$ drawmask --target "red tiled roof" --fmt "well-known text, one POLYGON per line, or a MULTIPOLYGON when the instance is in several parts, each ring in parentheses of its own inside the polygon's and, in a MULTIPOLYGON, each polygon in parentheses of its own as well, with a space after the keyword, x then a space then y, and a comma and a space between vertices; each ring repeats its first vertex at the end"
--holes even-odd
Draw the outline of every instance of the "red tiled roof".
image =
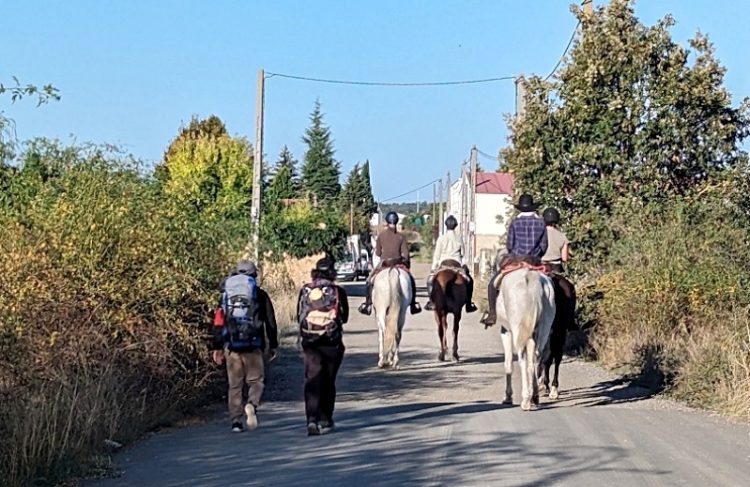
POLYGON ((481 194, 502 194, 512 196, 513 194, 513 176, 509 173, 487 172, 476 172, 476 193, 481 194))

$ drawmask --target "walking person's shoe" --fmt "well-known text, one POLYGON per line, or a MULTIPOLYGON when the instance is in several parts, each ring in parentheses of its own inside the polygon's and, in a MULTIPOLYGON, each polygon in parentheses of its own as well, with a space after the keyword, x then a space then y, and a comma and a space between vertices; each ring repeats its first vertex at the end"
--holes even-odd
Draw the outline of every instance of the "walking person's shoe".
POLYGON ((243 428, 242 423, 236 421, 232 423, 232 429, 231 427, 232 432, 234 432, 239 433, 243 431, 243 428))
POLYGON ((313 422, 309 422, 307 425, 307 435, 310 436, 316 436, 321 434, 321 430, 318 424, 318 423, 313 422))
POLYGON ((465 305, 465 309, 467 313, 472 313, 477 311, 478 309, 474 303, 472 302, 470 302, 465 305))
POLYGON ((417 314, 422 312, 422 309, 419 303, 415 302, 410 305, 410 312, 412 315, 417 314))
POLYGON ((328 421, 322 420, 324 421, 320 421, 320 434, 323 435, 330 433, 333 431, 335 426, 333 421, 328 421))
POLYGON ((434 309, 434 305, 432 301, 428 301, 426 304, 424 309, 428 311, 433 311, 434 309))
POLYGON ((247 403, 245 407, 245 412, 247 417, 246 422, 248 429, 252 430, 258 427, 258 421, 256 411, 256 407, 251 403, 247 403))

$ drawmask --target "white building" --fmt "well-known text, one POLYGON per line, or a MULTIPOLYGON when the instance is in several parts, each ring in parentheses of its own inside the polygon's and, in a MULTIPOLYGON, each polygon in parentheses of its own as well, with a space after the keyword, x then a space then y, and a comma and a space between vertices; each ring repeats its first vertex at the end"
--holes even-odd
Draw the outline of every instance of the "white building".
POLYGON ((507 231, 507 224, 513 208, 513 179, 510 173, 476 172, 476 187, 472 197, 469 171, 464 171, 460 179, 454 182, 450 189, 447 210, 443 220, 449 215, 455 216, 459 222, 459 228, 466 246, 467 260, 471 262, 482 271, 504 243, 504 237, 507 231))

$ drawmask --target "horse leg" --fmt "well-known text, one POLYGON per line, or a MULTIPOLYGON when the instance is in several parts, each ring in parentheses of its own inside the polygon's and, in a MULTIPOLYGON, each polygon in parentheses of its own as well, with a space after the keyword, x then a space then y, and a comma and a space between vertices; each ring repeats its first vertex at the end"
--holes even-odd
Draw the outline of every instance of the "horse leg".
POLYGON ((384 352, 383 348, 384 346, 384 326, 381 325, 380 320, 378 320, 378 328, 379 350, 379 354, 378 367, 382 369, 385 365, 384 352))
MULTIPOLYGON (((555 368, 554 375, 549 395, 550 399, 554 400, 558 399, 559 395, 559 385, 558 381, 559 375, 559 369, 562 358, 562 351, 558 354, 556 353, 554 357, 555 368)), ((549 363, 546 368, 547 374, 547 380, 549 380, 548 376, 549 370, 552 360, 550 358, 549 363)))
POLYGON ((512 338, 510 332, 506 331, 505 333, 501 333, 501 337, 504 351, 504 368, 506 380, 505 397, 503 401, 504 404, 512 404, 513 393, 512 384, 513 351, 512 342, 512 338))
POLYGON ((445 361, 446 342, 444 321, 442 316, 440 312, 436 311, 435 310, 434 314, 437 325, 438 333, 440 344, 440 349, 438 355, 438 361, 445 361))
POLYGON ((518 357, 519 367, 521 371, 521 382, 522 386, 521 403, 521 409, 528 412, 531 408, 531 396, 529 380, 528 363, 529 359, 527 346, 523 346, 518 352, 518 357))
POLYGON ((460 325, 461 315, 461 308, 458 308, 458 310, 454 312, 453 317, 454 317, 453 324, 453 359, 457 362, 460 360, 458 352, 458 337, 460 325))
POLYGON ((531 387, 531 402, 533 406, 539 406, 539 390, 538 377, 537 373, 539 369, 539 357, 536 350, 536 342, 532 337, 526 344, 528 363, 527 362, 529 382, 531 387))

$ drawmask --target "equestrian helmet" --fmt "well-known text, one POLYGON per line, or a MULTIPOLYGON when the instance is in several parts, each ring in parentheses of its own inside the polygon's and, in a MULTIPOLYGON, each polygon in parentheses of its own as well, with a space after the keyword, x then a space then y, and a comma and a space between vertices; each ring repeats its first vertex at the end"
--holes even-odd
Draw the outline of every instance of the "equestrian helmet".
POLYGON ((399 222, 399 217, 397 213, 393 211, 386 213, 385 219, 386 223, 390 224, 395 225, 399 222))
POLYGON ((457 227, 458 223, 456 218, 452 215, 449 215, 445 221, 445 225, 447 229, 452 230, 453 230, 457 227))
POLYGON ((555 208, 550 207, 544 210, 543 215, 544 222, 547 224, 558 224, 560 220, 560 215, 559 211, 555 208))

